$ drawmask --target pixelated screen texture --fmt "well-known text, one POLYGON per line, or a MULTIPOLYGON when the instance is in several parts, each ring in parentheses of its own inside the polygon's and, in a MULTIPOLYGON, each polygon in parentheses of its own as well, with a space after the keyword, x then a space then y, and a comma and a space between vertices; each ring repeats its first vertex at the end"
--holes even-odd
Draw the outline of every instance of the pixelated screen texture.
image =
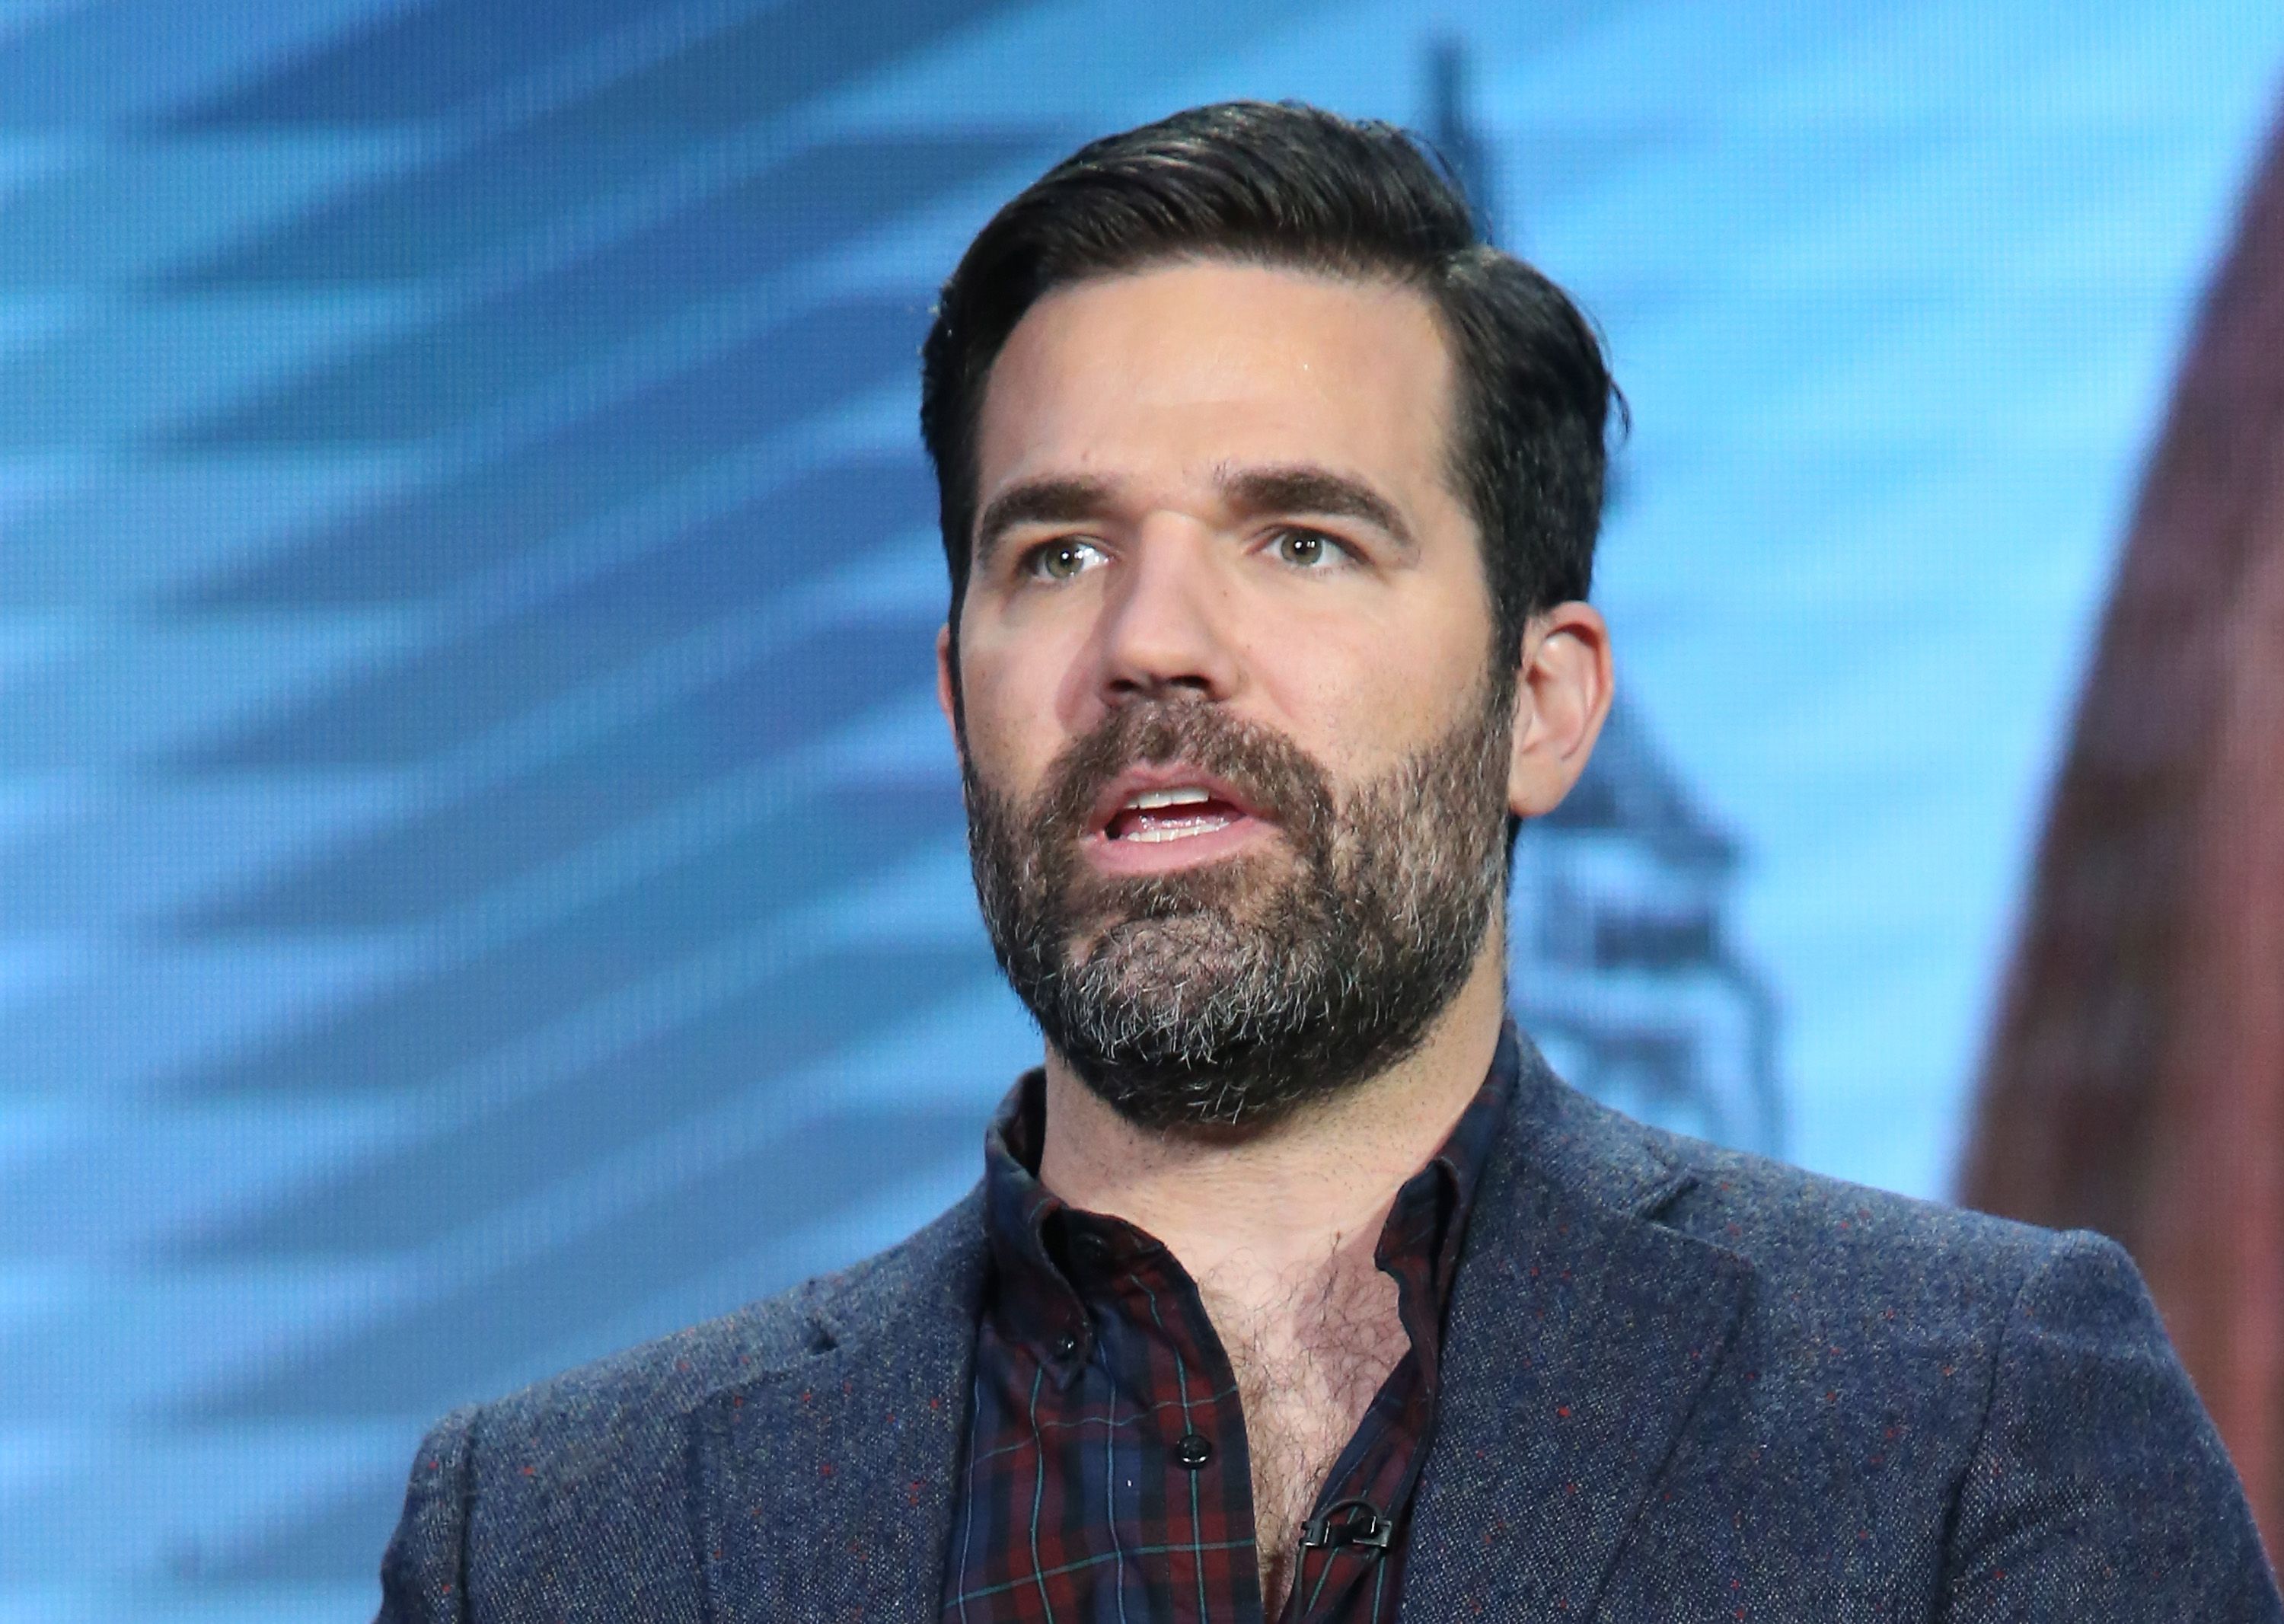
POLYGON ((913 422, 915 354, 935 283, 994 204, 1081 139, 1202 98, 1288 95, 1423 124, 1437 49, 1461 51, 1486 202, 1503 238, 1576 290, 1606 332, 1633 410, 1597 588, 1617 636, 1625 717, 1588 796, 1519 865, 1516 1003, 1580 1079, 1647 1113, 1916 1194, 1943 1193, 2035 824, 2139 472, 2203 280, 2277 103, 2284 12, 2238 0, 1437 5, 1080 0, 20 0, 0 6, 0 1619, 299 1620, 365 1616, 415 1439, 441 1411, 767 1292, 896 1238, 971 1183, 981 1121, 1037 1041, 995 977, 969 893, 954 763, 930 687, 943 575, 913 422))

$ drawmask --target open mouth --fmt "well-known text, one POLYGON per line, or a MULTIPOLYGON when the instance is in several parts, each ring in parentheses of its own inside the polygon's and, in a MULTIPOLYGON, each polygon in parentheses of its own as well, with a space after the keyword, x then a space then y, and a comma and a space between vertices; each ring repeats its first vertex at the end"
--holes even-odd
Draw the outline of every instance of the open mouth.
POLYGON ((1112 871, 1141 873, 1216 860, 1238 850, 1274 829, 1274 822, 1247 803, 1232 787, 1194 769, 1171 765, 1130 770, 1107 786, 1091 819, 1091 839, 1086 842, 1097 863, 1112 871))
POLYGON ((1166 842, 1191 839, 1227 828, 1248 816, 1241 808, 1208 789, 1195 785, 1138 792, 1115 811, 1104 828, 1105 839, 1114 841, 1166 842))

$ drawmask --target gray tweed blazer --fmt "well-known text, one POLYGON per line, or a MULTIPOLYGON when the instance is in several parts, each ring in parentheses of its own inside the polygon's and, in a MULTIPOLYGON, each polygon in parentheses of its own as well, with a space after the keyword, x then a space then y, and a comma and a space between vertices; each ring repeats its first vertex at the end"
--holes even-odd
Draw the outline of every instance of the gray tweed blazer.
MULTIPOLYGON (((1417 1620, 1814 1620, 1818 1624, 2284 1620, 2236 1479, 2125 1254, 2093 1234, 2048 1232, 1865 1190, 1643 1128, 1559 1083, 1527 1044, 1519 1092, 1474 1209, 1451 1308, 1441 1412, 1413 1511, 1403 1615, 1417 1620)), ((403 1519, 383 1560, 382 1620, 866 1620, 922 1624, 937 1608, 986 1248, 974 1195, 903 1243, 839 1275, 440 1422, 416 1457, 403 1519)))

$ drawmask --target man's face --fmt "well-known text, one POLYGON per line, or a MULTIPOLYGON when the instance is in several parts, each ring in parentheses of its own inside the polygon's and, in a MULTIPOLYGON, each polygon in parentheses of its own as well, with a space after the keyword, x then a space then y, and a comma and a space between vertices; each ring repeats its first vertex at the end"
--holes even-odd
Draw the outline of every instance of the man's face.
POLYGON ((1113 1105, 1144 1124, 1264 1119, 1369 1074, 1412 1047, 1467 975, 1501 901, 1513 660, 1492 660, 1490 600, 1474 523, 1449 482, 1451 363, 1430 306, 1410 289, 1279 269, 1208 262, 1089 281, 1050 293, 1025 315, 994 365, 978 420, 978 522, 956 654, 976 878, 997 949, 1055 1049, 1113 1105))

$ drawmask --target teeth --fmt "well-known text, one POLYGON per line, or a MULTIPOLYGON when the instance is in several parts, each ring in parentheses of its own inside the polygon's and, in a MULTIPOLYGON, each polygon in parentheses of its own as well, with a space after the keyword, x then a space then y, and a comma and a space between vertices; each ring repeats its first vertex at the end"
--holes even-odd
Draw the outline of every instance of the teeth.
POLYGON ((1131 831, 1122 838, 1128 841, 1154 843, 1185 839, 1226 827, 1233 820, 1209 817, 1192 820, 1178 824, 1131 831))
POLYGON ((1146 810, 1173 806, 1201 803, 1211 799, 1209 792, 1201 788, 1185 786, 1177 788, 1144 792, 1130 798, 1126 804, 1128 808, 1146 810))

